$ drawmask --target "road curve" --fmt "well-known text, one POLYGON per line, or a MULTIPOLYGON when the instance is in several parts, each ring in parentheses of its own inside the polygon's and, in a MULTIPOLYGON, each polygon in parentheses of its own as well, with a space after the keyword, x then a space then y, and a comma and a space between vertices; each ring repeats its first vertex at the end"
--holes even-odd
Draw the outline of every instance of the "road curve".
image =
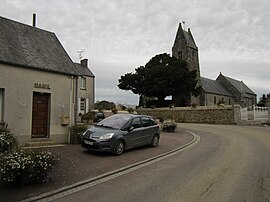
MULTIPOLYGON (((187 124, 180 124, 182 128, 192 130, 201 134, 201 139, 204 139, 204 136, 213 136, 209 139, 217 138, 218 140, 216 146, 217 147, 212 155, 212 157, 207 159, 207 163, 202 163, 200 167, 200 172, 193 173, 193 176, 178 193, 174 199, 181 199, 184 201, 264 201, 270 201, 270 182, 270 127, 230 126, 187 124)), ((213 144, 208 146, 214 148, 213 144)))
POLYGON ((156 201, 215 201, 270 201, 270 127, 254 127, 242 126, 195 124, 179 124, 179 128, 194 132, 200 136, 200 142, 193 147, 178 154, 158 162, 113 179, 77 193, 59 199, 56 201, 119 201, 156 201))

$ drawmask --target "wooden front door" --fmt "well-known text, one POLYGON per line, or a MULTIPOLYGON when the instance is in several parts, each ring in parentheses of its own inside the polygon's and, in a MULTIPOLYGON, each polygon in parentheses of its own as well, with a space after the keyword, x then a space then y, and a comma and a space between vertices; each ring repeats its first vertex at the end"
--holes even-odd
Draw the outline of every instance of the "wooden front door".
POLYGON ((33 95, 32 122, 32 138, 44 138, 48 137, 48 132, 49 118, 48 114, 49 110, 49 97, 50 95, 51 94, 34 92, 33 95))

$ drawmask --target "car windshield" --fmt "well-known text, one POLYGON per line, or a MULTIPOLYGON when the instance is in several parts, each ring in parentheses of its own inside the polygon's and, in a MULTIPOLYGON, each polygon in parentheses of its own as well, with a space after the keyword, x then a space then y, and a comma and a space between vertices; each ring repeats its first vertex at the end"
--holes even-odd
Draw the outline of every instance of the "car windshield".
POLYGON ((130 121, 131 115, 127 114, 116 114, 106 118, 97 124, 95 125, 102 127, 112 128, 115 129, 120 129, 129 119, 130 121))

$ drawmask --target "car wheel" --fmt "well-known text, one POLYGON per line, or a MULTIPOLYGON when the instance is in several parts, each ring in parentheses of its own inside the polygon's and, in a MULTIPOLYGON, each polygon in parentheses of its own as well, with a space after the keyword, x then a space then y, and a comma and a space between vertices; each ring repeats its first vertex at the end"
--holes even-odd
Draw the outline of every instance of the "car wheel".
POLYGON ((152 140, 151 145, 153 147, 157 147, 159 143, 159 136, 157 135, 155 135, 152 140))
POLYGON ((125 146, 124 142, 122 140, 118 140, 120 141, 117 141, 114 147, 113 153, 115 154, 113 155, 120 155, 124 152, 125 146))

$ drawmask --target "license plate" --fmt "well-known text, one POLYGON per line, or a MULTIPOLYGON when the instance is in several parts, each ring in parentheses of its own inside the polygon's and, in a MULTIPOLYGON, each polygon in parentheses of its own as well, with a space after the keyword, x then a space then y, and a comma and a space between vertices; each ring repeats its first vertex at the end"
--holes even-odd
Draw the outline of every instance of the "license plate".
POLYGON ((93 142, 86 140, 85 139, 84 143, 89 145, 93 145, 93 142))

